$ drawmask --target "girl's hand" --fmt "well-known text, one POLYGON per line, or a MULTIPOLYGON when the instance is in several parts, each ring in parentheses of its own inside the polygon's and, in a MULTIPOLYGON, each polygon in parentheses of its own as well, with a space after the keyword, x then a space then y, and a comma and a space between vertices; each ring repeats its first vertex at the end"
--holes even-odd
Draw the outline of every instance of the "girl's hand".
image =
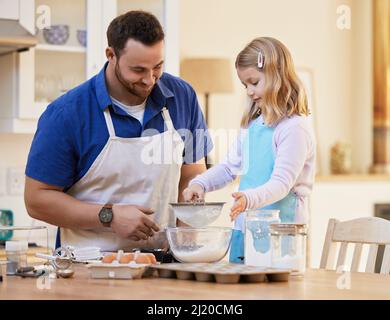
POLYGON ((203 186, 195 183, 193 184, 185 189, 184 189, 183 193, 184 201, 188 202, 193 201, 204 201, 205 196, 205 192, 203 186))
POLYGON ((230 218, 231 216, 231 221, 235 220, 238 215, 242 212, 246 210, 247 202, 245 195, 241 192, 236 192, 232 194, 232 195, 235 200, 235 202, 232 208, 231 209, 230 218))

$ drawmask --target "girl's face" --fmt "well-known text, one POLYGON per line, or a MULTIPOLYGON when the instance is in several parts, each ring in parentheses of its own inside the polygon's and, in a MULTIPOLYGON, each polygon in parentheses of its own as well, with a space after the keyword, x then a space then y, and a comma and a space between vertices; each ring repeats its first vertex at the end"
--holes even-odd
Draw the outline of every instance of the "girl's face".
POLYGON ((247 92, 247 94, 258 106, 263 97, 265 89, 265 77, 264 73, 252 67, 248 67, 246 68, 237 68, 237 73, 240 80, 244 86, 247 92))

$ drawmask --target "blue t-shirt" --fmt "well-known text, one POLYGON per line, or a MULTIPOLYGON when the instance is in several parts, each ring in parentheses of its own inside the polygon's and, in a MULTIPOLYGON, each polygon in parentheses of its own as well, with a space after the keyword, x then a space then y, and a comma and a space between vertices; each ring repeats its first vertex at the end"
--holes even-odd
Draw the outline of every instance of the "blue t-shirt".
POLYGON ((175 128, 182 136, 185 146, 183 157, 184 163, 193 163, 205 157, 211 150, 213 145, 194 91, 190 85, 181 79, 166 73, 159 79, 147 100, 144 117, 143 124, 120 108, 112 103, 106 86, 105 75, 106 64, 100 73, 68 92, 51 103, 40 117, 29 154, 26 169, 26 176, 48 184, 68 189, 84 176, 107 142, 109 135, 103 112, 109 106, 116 136, 127 138, 135 138, 149 133, 152 128, 155 134, 166 131, 161 111, 164 106, 167 107, 175 128))

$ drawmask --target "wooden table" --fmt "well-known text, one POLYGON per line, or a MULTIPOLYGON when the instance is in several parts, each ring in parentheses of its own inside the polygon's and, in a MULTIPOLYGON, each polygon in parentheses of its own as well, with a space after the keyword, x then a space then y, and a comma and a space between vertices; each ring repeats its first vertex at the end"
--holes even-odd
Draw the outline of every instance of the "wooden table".
POLYGON ((302 299, 390 299, 390 276, 386 275, 357 273, 345 274, 338 274, 334 271, 316 270, 307 270, 305 277, 290 277, 289 282, 277 282, 226 284, 211 283, 171 279, 153 278, 148 278, 133 280, 112 280, 90 279, 87 268, 78 264, 75 268, 75 277, 68 279, 54 279, 50 289, 42 289, 36 279, 11 276, 5 277, 0 284, 0 300, 9 299, 142 299, 157 300, 161 299, 190 300, 220 299, 224 300, 302 299), (349 283, 348 278, 350 276, 350 289, 347 288, 349 283))

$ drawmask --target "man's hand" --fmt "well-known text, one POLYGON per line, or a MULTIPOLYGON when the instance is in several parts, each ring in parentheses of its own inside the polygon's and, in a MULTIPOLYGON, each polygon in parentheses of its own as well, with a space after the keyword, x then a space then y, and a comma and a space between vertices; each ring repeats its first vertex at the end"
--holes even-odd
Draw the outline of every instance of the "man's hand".
POLYGON ((238 215, 245 210, 246 210, 247 202, 246 198, 244 194, 240 192, 236 192, 232 194, 232 195, 235 200, 235 201, 231 210, 230 216, 232 221, 235 220, 238 215))
POLYGON ((154 214, 153 210, 141 206, 129 205, 114 205, 112 209, 113 211, 113 220, 111 224, 113 231, 123 238, 127 238, 131 240, 137 241, 142 240, 146 240, 150 237, 152 237, 154 233, 159 231, 159 226, 151 219, 147 215, 154 214))
POLYGON ((200 201, 204 201, 205 196, 205 192, 203 187, 200 185, 195 183, 193 184, 185 189, 184 188, 183 195, 184 201, 186 202, 199 200, 200 201))

